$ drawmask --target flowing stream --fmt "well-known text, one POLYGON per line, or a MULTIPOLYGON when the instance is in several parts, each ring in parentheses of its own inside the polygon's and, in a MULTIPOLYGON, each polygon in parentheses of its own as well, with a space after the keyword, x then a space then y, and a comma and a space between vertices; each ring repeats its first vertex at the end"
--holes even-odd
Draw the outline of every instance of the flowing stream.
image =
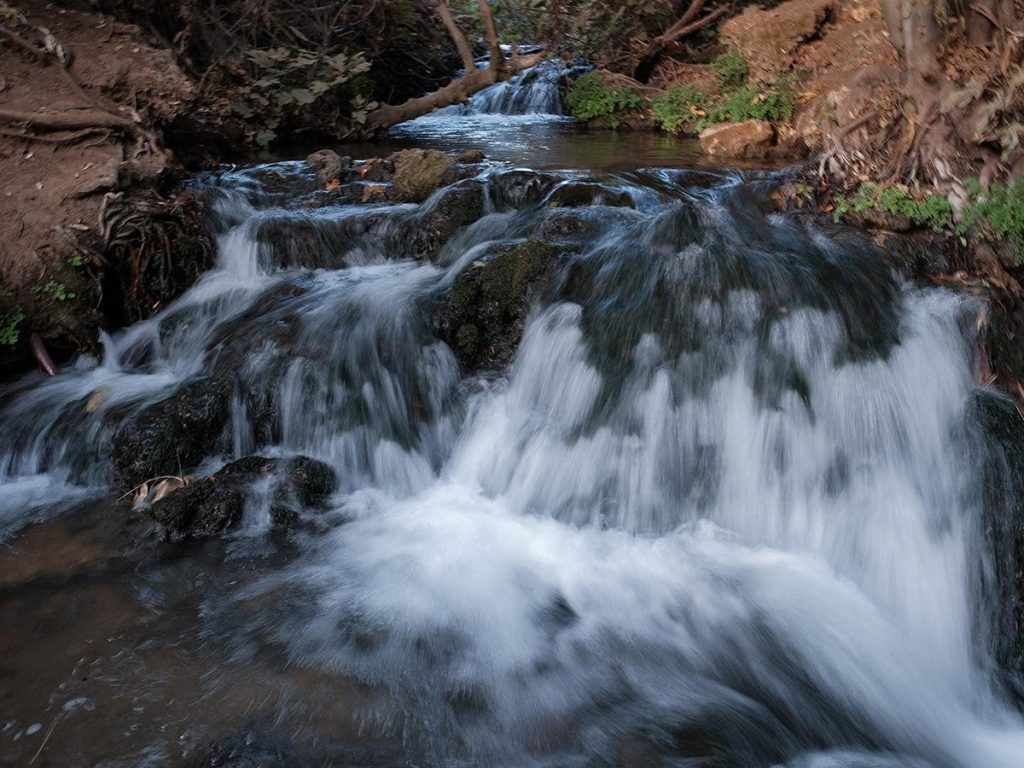
MULTIPOLYGON (((867 238, 771 211, 777 174, 675 169, 539 172, 486 164, 473 181, 484 194, 484 214, 426 258, 417 256, 421 236, 449 189, 420 205, 311 206, 296 192, 311 176, 302 163, 281 163, 200 178, 219 246, 216 267, 159 316, 107 338, 102 360, 84 359, 52 380, 29 376, 2 391, 0 462, 0 604, 3 692, 0 696, 0 761, 27 765, 44 740, 50 765, 191 765, 212 743, 229 744, 240 765, 625 766, 847 768, 1016 768, 1024 763, 1024 723, 995 681, 991 574, 1001 565, 986 539, 985 464, 992 454, 973 406, 980 391, 972 376, 976 299, 901 281, 867 238), (340 483, 325 512, 305 511, 299 528, 282 541, 254 501, 238 528, 217 541, 133 552, 123 546, 126 503, 114 504, 111 441, 118 428, 184 387, 231 382, 229 421, 198 475, 248 454, 313 457, 331 465, 340 483), (526 311, 521 340, 509 365, 470 371, 438 334, 438 312, 462 274, 535 237, 556 246, 526 311), (581 189, 590 204, 565 205, 581 189)), ((515 84, 475 105, 541 104, 514 94, 515 84)), ((450 114, 402 130, 429 132, 450 114)))

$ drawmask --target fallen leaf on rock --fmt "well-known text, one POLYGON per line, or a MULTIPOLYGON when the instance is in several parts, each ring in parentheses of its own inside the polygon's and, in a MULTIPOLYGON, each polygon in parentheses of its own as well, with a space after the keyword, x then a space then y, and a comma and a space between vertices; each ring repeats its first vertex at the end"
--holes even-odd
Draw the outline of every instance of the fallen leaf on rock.
POLYGON ((108 398, 110 394, 110 389, 106 387, 101 387, 94 391, 89 397, 85 405, 85 412, 90 414, 95 412, 108 398))

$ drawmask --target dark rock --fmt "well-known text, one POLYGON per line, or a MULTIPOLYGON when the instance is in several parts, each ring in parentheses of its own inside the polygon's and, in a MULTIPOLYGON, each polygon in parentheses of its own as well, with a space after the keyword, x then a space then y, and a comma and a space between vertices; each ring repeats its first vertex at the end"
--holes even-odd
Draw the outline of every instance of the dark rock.
POLYGON ((172 541, 201 538, 218 535, 238 523, 243 514, 247 497, 252 493, 254 483, 268 477, 272 478, 269 505, 274 528, 285 528, 297 522, 299 509, 320 506, 334 490, 336 483, 333 470, 324 463, 304 457, 285 459, 250 456, 229 464, 213 475, 195 482, 153 504, 150 513, 164 528, 168 539, 172 541))
POLYGON ((546 238, 557 239, 565 239, 583 237, 591 233, 594 227, 588 219, 578 213, 569 211, 560 211, 547 217, 542 228, 542 233, 546 238))
POLYGON ((422 202, 441 186, 452 182, 455 178, 455 165, 451 158, 445 153, 435 150, 412 149, 400 151, 388 159, 394 166, 393 189, 397 200, 407 202, 422 202))
POLYGON ((477 164, 483 162, 486 158, 485 154, 480 149, 470 149, 463 152, 458 158, 458 162, 465 164, 477 164))
POLYGON ((511 361, 521 340, 526 315, 537 285, 553 266, 560 249, 551 244, 536 240, 529 240, 518 246, 504 245, 466 267, 457 277, 441 308, 439 333, 452 348, 466 371, 501 369, 511 361))
POLYGON ((371 158, 356 165, 354 169, 356 178, 365 182, 385 182, 391 180, 394 170, 394 166, 390 159, 386 160, 379 158, 371 158))
POLYGON ((526 170, 512 170, 492 175, 489 181, 495 206, 498 210, 517 209, 542 201, 561 179, 550 174, 526 170))
POLYGON ((547 199, 548 205, 552 207, 572 207, 593 206, 630 207, 634 206, 633 200, 629 193, 621 190, 609 188, 593 182, 575 181, 570 181, 557 186, 547 199))
POLYGON ((415 222, 416 229, 412 236, 413 249, 419 257, 434 260, 443 246, 449 240, 462 228, 478 220, 483 216, 486 191, 482 183, 475 180, 466 180, 446 188, 440 195, 429 211, 415 222))
POLYGON ((133 487, 156 476, 175 475, 193 468, 205 457, 214 453, 229 417, 230 388, 221 380, 204 379, 186 384, 169 397, 144 409, 136 415, 127 419, 118 429, 113 437, 111 458, 120 483, 126 487, 133 487))
POLYGON ((350 157, 342 157, 331 150, 325 149, 310 154, 305 161, 312 166, 317 175, 318 180, 324 185, 340 180, 343 174, 351 165, 352 161, 350 157))
POLYGON ((986 603, 996 606, 995 626, 990 628, 990 641, 995 652, 1003 685, 1016 699, 1019 704, 1024 704, 1024 421, 1011 399, 980 390, 973 394, 968 413, 971 420, 980 430, 983 517, 981 529, 986 532, 994 569, 983 586, 987 594, 986 603))

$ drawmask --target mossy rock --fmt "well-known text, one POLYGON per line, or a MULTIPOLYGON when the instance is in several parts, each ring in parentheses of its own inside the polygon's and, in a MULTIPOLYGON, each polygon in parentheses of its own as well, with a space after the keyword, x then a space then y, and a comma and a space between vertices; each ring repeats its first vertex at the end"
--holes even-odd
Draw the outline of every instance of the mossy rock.
POLYGON ((410 149, 395 153, 389 160, 394 166, 393 186, 395 198, 403 202, 422 202, 440 187, 455 180, 455 162, 446 154, 436 150, 410 149))
POLYGON ((335 489, 336 482, 333 470, 322 462, 305 457, 285 459, 250 456, 229 464, 213 475, 194 482, 156 502, 150 510, 152 516, 164 529, 166 537, 172 541, 203 538, 217 535, 237 525, 243 515, 247 498, 255 483, 269 478, 272 483, 269 502, 272 527, 280 530, 292 525, 298 520, 300 509, 321 506, 335 489))
POLYGON ((440 316, 440 336, 452 347, 464 369, 469 372, 502 369, 511 361, 519 345, 530 303, 537 287, 551 271, 562 248, 548 243, 532 239, 517 246, 508 244, 498 247, 483 258, 473 262, 460 272, 443 303, 440 316))

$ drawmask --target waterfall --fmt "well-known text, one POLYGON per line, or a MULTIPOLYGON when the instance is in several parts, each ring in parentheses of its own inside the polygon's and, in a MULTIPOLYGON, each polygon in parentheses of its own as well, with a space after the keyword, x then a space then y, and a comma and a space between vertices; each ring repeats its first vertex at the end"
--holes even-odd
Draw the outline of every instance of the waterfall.
MULTIPOLYGON (((946 290, 913 286, 894 275, 868 240, 767 211, 764 179, 664 170, 598 178, 489 171, 473 182, 484 191, 483 215, 426 258, 413 258, 448 189, 421 205, 308 208, 265 192, 256 173, 240 171, 213 180, 220 257, 214 270, 160 315, 109 338, 102 361, 85 359, 55 379, 17 381, 4 392, 0 462, 0 537, 62 505, 109 492, 111 439, 118 428, 187 385, 227 381, 232 404, 222 438, 199 475, 249 451, 310 456, 331 464, 340 480, 327 525, 289 566, 238 592, 238 605, 261 597, 258 613, 221 605, 209 619, 285 652, 292 665, 348 678, 384 693, 366 717, 376 729, 396 731, 418 764, 590 765, 624 762, 629 745, 640 741, 679 766, 1014 768, 1024 756, 1024 722, 993 685, 987 574, 996 566, 985 539, 984 464, 990 450, 970 403, 980 393, 971 373, 977 300, 946 290), (507 369, 470 371, 440 334, 436 312, 465 274, 538 237, 555 246, 522 322, 522 338, 507 369), (583 193, 596 205, 565 205, 583 193)), ((474 111, 555 110, 534 77, 475 97, 474 111)), ((259 486, 244 526, 265 531, 267 487, 259 486)), ((298 165, 281 165, 283 177, 305 173, 298 165)))

